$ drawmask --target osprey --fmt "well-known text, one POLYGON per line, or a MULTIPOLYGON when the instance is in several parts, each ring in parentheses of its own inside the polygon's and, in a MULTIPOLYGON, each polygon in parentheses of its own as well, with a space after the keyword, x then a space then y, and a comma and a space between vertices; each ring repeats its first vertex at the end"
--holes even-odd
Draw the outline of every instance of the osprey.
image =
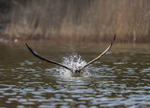
POLYGON ((110 45, 109 45, 107 49, 98 56, 92 60, 87 63, 87 64, 83 66, 78 68, 79 69, 75 69, 75 70, 68 67, 62 64, 52 60, 48 60, 48 59, 42 56, 41 56, 33 50, 31 49, 27 43, 25 43, 30 52, 36 57, 49 63, 55 64, 64 68, 70 70, 70 71, 73 75, 76 74, 80 74, 81 70, 83 70, 85 68, 89 65, 93 63, 99 59, 104 55, 107 53, 105 52, 108 52, 112 46, 116 38, 116 36, 115 34, 113 39, 114 40, 112 40, 110 45))

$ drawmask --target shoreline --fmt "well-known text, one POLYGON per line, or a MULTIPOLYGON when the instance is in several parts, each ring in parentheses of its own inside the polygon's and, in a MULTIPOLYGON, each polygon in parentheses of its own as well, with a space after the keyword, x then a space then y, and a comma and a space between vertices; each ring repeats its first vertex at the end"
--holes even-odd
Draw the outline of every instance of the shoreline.
MULTIPOLYGON (((0 38, 0 44, 15 44, 30 43, 48 43, 53 45, 57 44, 57 45, 61 44, 59 45, 66 45, 64 44, 68 45, 66 44, 73 45, 83 45, 81 44, 86 45, 84 44, 89 45, 104 44, 108 44, 110 43, 112 39, 107 40, 103 41, 105 40, 100 40, 100 39, 96 41, 87 39, 88 40, 81 40, 73 39, 75 40, 69 39, 64 39, 60 40, 56 39, 52 38, 54 39, 23 39, 25 40, 21 39, 17 39, 17 38, 9 40, 9 39, 0 38)), ((121 44, 119 45, 124 44, 134 45, 138 44, 136 45, 141 44, 150 44, 149 40, 148 42, 123 42, 117 39, 116 38, 115 44, 121 44)))

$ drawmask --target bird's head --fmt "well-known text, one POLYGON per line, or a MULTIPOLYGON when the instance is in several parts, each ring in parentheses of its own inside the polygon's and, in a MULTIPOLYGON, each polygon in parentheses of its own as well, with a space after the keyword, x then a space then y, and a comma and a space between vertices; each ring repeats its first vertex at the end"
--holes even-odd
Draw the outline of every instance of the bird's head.
POLYGON ((74 69, 76 70, 72 70, 72 73, 78 75, 76 74, 81 74, 81 70, 79 69, 74 69))

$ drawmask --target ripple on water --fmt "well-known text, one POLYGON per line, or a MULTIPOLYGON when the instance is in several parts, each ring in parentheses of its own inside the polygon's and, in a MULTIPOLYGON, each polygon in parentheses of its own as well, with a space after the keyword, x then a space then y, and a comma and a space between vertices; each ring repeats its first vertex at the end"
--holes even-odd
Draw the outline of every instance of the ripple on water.
MULTIPOLYGON (((95 63, 87 69, 90 74, 88 77, 78 76, 80 77, 74 77, 70 76, 65 78, 60 72, 66 72, 66 70, 58 67, 54 67, 44 66, 37 62, 32 62, 28 60, 22 61, 16 65, 8 68, 9 69, 0 68, 0 73, 1 77, 0 82, 0 107, 42 107, 70 107, 68 106, 77 107, 121 107, 150 107, 150 78, 149 80, 150 73, 150 69, 149 64, 147 61, 149 55, 142 56, 144 60, 138 61, 139 56, 142 57, 138 54, 122 53, 115 53, 116 57, 117 56, 121 58, 115 59, 110 57, 104 59, 100 62, 95 63)), ((66 64, 76 67, 84 65, 86 62, 79 57, 78 58, 79 60, 72 59, 66 59, 66 64), (73 62, 71 65, 70 60, 73 62)), ((114 56, 113 52, 106 56, 114 56)), ((77 55, 75 58, 77 59, 77 55)))

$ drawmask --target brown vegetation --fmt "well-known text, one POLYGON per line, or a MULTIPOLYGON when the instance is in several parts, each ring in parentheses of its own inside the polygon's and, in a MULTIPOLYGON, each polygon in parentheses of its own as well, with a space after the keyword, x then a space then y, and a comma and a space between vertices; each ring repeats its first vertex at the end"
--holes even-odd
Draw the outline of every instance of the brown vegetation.
POLYGON ((150 0, 0 0, 0 38, 9 39, 11 40, 16 38, 22 40, 35 39, 39 40, 40 39, 57 39, 65 41, 65 40, 88 41, 92 41, 96 42, 101 40, 106 41, 113 37, 115 33, 118 35, 117 40, 121 42, 150 42, 150 0))

